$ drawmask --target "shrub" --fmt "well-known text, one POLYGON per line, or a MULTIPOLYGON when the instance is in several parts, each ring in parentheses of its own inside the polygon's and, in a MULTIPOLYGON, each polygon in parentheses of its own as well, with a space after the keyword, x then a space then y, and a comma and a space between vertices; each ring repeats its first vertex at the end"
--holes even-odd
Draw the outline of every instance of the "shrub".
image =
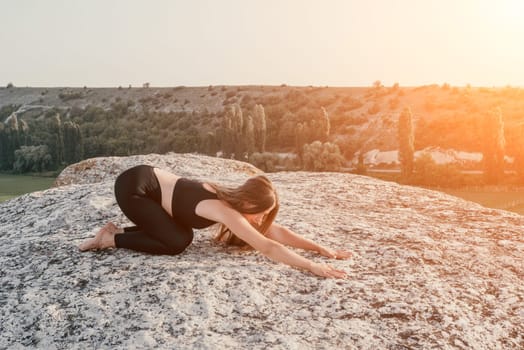
POLYGON ((71 100, 84 98, 84 96, 82 92, 63 92, 65 93, 60 93, 58 96, 63 102, 71 100))
POLYGON ((311 171, 339 171, 344 161, 344 157, 341 155, 339 147, 335 144, 328 142, 322 143, 319 141, 314 141, 313 143, 304 145, 303 148, 303 169, 311 171))
POLYGON ((228 91, 227 93, 226 91, 225 97, 226 95, 226 99, 232 98, 232 97, 236 96, 237 93, 234 91, 228 91))
POLYGON ((460 169, 455 164, 437 164, 433 159, 430 153, 424 153, 416 159, 414 166, 415 168, 409 182, 416 185, 439 187, 459 187, 465 185, 466 183, 465 177, 461 174, 460 169))
POLYGON ((283 156, 279 154, 267 152, 259 153, 261 152, 255 152, 248 157, 248 162, 252 164, 258 168, 266 172, 273 172, 279 170, 293 171, 298 169, 297 161, 297 157, 293 155, 285 155, 283 156))
POLYGON ((38 146, 23 146, 15 151, 15 161, 13 165, 13 170, 18 173, 31 172, 40 172, 49 169, 52 164, 52 158, 46 145, 40 145, 38 146))
POLYGON ((348 111, 362 107, 363 103, 359 100, 350 96, 347 96, 342 99, 342 104, 339 108, 338 106, 340 112, 344 112, 348 111))
POLYGON ((394 97, 389 100, 389 105, 390 109, 396 109, 399 105, 400 101, 398 97, 394 97))
POLYGON ((251 95, 247 94, 243 96, 241 100, 241 104, 246 105, 250 104, 251 103, 253 99, 251 95))
POLYGON ((271 172, 275 171, 277 160, 274 154, 268 153, 269 152, 261 153, 256 152, 252 154, 249 157, 248 161, 256 167, 266 172, 271 172))
POLYGON ((380 105, 378 103, 374 103, 368 110, 368 114, 373 115, 373 114, 377 114, 380 110, 380 105))

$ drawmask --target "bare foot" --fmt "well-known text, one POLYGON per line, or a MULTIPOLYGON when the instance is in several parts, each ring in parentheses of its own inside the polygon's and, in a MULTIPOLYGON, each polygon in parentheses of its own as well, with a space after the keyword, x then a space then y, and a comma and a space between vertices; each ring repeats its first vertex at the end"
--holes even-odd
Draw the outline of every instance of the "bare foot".
POLYGON ((111 222, 109 222, 101 228, 96 234, 94 238, 89 239, 78 246, 80 251, 84 251, 96 249, 104 249, 108 248, 115 247, 114 237, 116 233, 121 232, 121 229, 111 222))

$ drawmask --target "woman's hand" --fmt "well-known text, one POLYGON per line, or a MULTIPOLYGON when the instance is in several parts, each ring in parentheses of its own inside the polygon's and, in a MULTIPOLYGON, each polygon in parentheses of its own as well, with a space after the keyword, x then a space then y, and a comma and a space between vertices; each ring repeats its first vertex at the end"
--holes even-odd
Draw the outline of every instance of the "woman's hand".
POLYGON ((322 264, 316 263, 312 263, 310 269, 310 271, 316 275, 327 278, 344 278, 348 277, 346 272, 342 270, 338 270, 327 264, 323 263, 322 264))
POLYGON ((341 260, 343 260, 351 258, 352 254, 351 252, 342 250, 333 250, 328 248, 322 247, 319 252, 320 255, 325 256, 329 258, 341 260))

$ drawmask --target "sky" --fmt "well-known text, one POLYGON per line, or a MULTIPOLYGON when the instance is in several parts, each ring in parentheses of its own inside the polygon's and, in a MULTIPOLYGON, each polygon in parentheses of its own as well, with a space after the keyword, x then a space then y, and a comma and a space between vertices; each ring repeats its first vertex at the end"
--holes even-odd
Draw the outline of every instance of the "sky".
POLYGON ((16 86, 53 87, 57 86, 94 87, 140 86, 147 81, 153 86, 257 85, 330 86, 371 86, 376 80, 385 85, 415 86, 446 83, 456 86, 524 86, 524 0, 184 0, 0 0, 0 87, 12 83, 16 86))

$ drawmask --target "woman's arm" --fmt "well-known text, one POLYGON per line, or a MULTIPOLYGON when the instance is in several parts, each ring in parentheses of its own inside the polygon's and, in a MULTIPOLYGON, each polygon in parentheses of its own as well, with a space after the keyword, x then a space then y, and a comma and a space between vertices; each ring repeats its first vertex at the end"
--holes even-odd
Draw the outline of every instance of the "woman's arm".
POLYGON ((318 264, 294 252, 278 242, 272 240, 265 237, 252 227, 247 220, 241 216, 237 219, 227 220, 226 226, 236 235, 254 248, 269 258, 275 261, 284 263, 288 265, 308 270, 320 276, 327 277, 343 278, 347 276, 343 270, 337 270, 326 264, 318 264))
POLYGON ((201 201, 197 207, 197 214, 212 220, 223 223, 236 235, 252 247, 260 252, 267 257, 275 261, 284 263, 291 266, 307 270, 317 275, 325 277, 343 278, 348 275, 343 271, 335 269, 327 264, 319 264, 309 260, 290 250, 278 242, 267 238, 251 226, 247 220, 240 214, 236 211, 226 206, 218 201, 211 200, 201 201))
POLYGON ((268 231, 267 237, 288 246, 306 250, 314 251, 326 257, 338 259, 346 259, 352 256, 350 252, 342 250, 334 250, 322 246, 314 242, 299 235, 287 228, 275 223, 274 222, 268 231))

